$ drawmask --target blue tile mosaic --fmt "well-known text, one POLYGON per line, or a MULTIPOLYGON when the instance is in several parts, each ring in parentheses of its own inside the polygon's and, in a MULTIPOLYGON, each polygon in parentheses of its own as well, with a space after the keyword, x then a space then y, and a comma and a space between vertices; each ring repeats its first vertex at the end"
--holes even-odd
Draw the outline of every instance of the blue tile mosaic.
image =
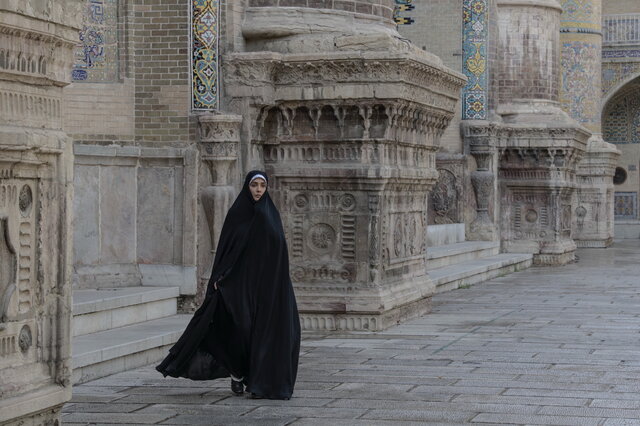
POLYGON ((192 71, 191 75, 192 85, 192 110, 214 110, 218 108, 219 96, 218 97, 219 79, 218 47, 219 37, 219 0, 191 0, 191 33, 192 71))
POLYGON ((487 55, 488 21, 487 0, 463 0, 463 72, 468 78, 467 84, 463 90, 463 109, 462 113, 463 119, 487 119, 488 76, 487 55))

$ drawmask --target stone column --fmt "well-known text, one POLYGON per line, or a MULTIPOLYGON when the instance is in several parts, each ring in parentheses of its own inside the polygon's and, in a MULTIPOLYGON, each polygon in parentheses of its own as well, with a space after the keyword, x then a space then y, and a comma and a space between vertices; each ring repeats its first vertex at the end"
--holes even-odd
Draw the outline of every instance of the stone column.
POLYGON ((619 152, 615 146, 605 142, 602 138, 601 114, 602 84, 601 70, 602 46, 601 0, 584 0, 580 3, 570 0, 561 0, 563 11, 561 19, 562 69, 562 80, 560 98, 563 109, 575 120, 592 132, 584 159, 579 163, 578 178, 577 203, 574 207, 575 220, 574 229, 574 237, 578 245, 584 247, 606 247, 613 242, 613 177, 619 152))
POLYGON ((538 264, 562 264, 573 260, 576 245, 572 238, 572 205, 576 184, 576 167, 584 151, 589 133, 569 117, 559 106, 560 83, 560 17, 562 9, 557 0, 498 0, 498 25, 499 29, 498 68, 494 74, 498 100, 497 112, 501 120, 495 136, 495 143, 499 150, 499 180, 501 204, 501 239, 505 250, 512 252, 534 253, 534 262, 538 264))
POLYGON ((484 0, 480 1, 464 0, 463 5, 463 72, 469 78, 463 91, 462 106, 463 121, 461 124, 462 132, 465 143, 465 152, 475 158, 476 170, 469 174, 475 197, 476 216, 467 228, 467 239, 472 240, 485 240, 492 241, 497 239, 496 227, 494 223, 496 175, 497 171, 495 165, 496 149, 495 144, 490 136, 495 126, 490 124, 491 109, 495 109, 494 90, 492 90, 492 79, 490 79, 490 68, 496 63, 496 8, 495 0, 484 0))
POLYGON ((369 0, 325 2, 287 1, 288 7, 280 7, 277 0, 251 0, 244 16, 243 33, 248 51, 224 56, 223 83, 232 109, 243 116, 243 152, 253 153, 249 162, 261 161, 271 175, 270 191, 280 209, 289 244, 291 269, 304 330, 379 330, 429 311, 434 285, 426 272, 427 199, 438 176, 435 159, 440 136, 451 120, 464 82, 463 76, 444 67, 438 58, 403 41, 392 23, 394 0, 369 0))
POLYGON ((81 1, 69 0, 46 2, 31 0, 6 0, 0 6, 0 47, 3 59, 0 67, 0 424, 58 424, 61 407, 71 398, 71 230, 71 215, 73 175, 73 154, 71 141, 62 130, 62 88, 70 82, 74 46, 81 23, 81 1))
POLYGON ((196 300, 200 301, 204 294, 211 272, 216 252, 216 248, 225 217, 237 194, 237 189, 234 183, 240 181, 238 170, 240 131, 243 116, 230 114, 221 114, 203 113, 198 115, 199 129, 199 148, 201 163, 199 176, 200 198, 200 212, 198 216, 205 220, 199 220, 198 227, 199 231, 198 292, 196 300))

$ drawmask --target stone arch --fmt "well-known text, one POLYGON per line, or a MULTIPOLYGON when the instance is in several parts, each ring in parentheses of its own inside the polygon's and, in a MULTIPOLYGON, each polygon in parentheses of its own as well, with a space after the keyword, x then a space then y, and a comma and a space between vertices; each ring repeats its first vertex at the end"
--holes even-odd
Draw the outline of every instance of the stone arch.
POLYGON ((637 72, 630 74, 624 79, 615 86, 605 93, 601 104, 602 108, 602 112, 604 115, 604 111, 609 101, 618 95, 620 91, 635 80, 640 78, 640 72, 637 72))
POLYGON ((617 220, 639 219, 640 215, 638 208, 638 200, 640 196, 640 73, 628 79, 624 85, 618 87, 603 101, 602 120, 603 137, 608 142, 616 144, 621 153, 617 166, 628 178, 614 184, 614 215, 617 220))
POLYGON ((614 93, 603 101, 602 116, 603 132, 606 141, 613 143, 640 143, 640 98, 640 75, 637 75, 614 93), (637 127, 633 127, 635 121, 637 121, 637 127))

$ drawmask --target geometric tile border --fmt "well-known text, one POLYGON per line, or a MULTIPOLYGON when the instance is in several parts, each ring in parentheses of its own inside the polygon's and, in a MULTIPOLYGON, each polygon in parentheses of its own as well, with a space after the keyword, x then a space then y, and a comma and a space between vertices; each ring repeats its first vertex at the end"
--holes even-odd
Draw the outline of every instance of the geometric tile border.
POLYGON ((191 0, 190 36, 191 44, 191 81, 192 95, 191 106, 193 110, 213 110, 218 109, 219 99, 219 56, 219 0, 191 0))
POLYGON ((463 22, 462 33, 463 55, 463 73, 467 76, 468 81, 462 92, 462 119, 482 120, 487 119, 488 79, 487 52, 488 24, 488 0, 463 0, 463 22))

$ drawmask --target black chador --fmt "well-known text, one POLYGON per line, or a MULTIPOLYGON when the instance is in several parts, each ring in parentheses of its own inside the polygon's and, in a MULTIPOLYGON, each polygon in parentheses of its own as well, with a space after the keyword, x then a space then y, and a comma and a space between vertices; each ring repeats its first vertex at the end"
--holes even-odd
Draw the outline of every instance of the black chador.
POLYGON ((267 179, 264 172, 252 171, 247 175, 241 192, 227 214, 220 237, 211 276, 204 301, 194 315, 180 339, 170 350, 168 356, 155 368, 165 376, 183 377, 195 380, 208 380, 232 376, 242 379, 247 391, 264 398, 287 399, 291 397, 296 379, 300 344, 300 325, 296 303, 289 272, 288 252, 280 216, 267 191, 255 202, 248 185, 257 174, 267 179))

